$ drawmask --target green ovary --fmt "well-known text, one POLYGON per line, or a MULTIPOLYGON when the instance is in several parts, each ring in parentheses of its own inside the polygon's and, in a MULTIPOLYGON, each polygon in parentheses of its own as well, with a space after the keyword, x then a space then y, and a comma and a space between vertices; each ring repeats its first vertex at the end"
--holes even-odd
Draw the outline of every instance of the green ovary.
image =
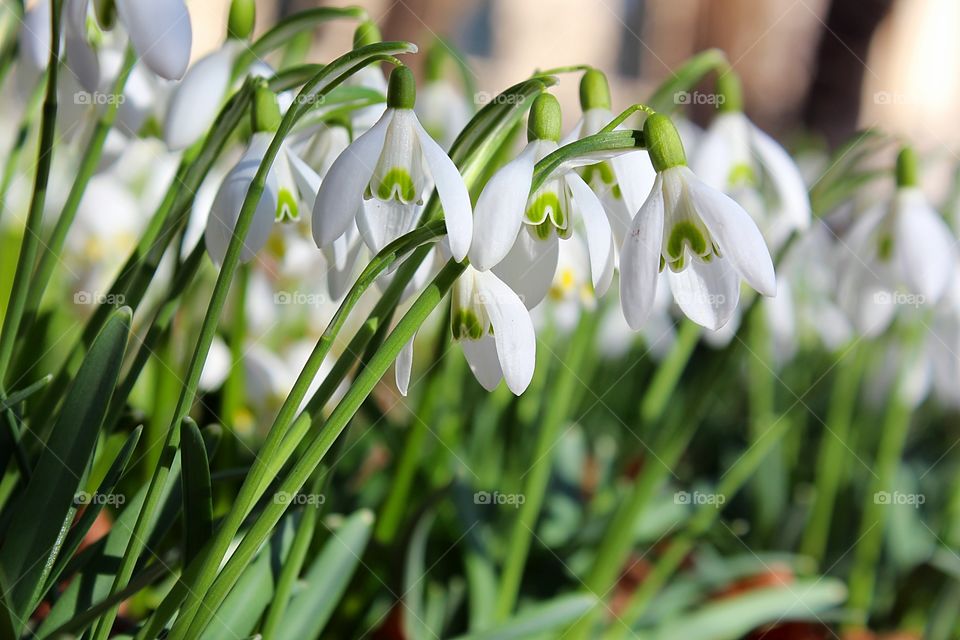
POLYGON ((704 256, 708 253, 707 248, 708 244, 706 238, 702 232, 696 225, 689 221, 682 221, 677 223, 672 228, 667 243, 667 252, 670 257, 672 262, 682 259, 684 246, 687 245, 694 254, 698 256, 704 256))
POLYGON ((398 167, 391 168, 380 182, 377 188, 376 194, 378 199, 385 201, 393 200, 395 199, 405 203, 413 202, 416 198, 416 189, 410 173, 405 169, 398 167))
POLYGON ((453 337, 458 340, 466 338, 477 340, 481 339, 484 334, 484 329, 478 316, 471 310, 466 308, 455 311, 451 320, 453 337))
POLYGON ((285 189, 281 189, 278 194, 277 207, 275 217, 275 222, 292 222, 299 219, 299 211, 297 199, 290 191, 285 189))

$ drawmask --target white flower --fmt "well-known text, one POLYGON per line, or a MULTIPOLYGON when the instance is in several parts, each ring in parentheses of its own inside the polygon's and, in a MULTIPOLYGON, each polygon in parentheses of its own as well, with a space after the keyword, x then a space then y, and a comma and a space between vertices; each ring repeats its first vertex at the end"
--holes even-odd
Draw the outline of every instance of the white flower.
POLYGON ((474 220, 474 239, 470 254, 471 264, 481 271, 492 269, 516 291, 521 294, 528 308, 533 308, 543 300, 550 288, 557 270, 560 238, 569 239, 573 234, 578 221, 585 228, 593 287, 597 295, 603 295, 612 280, 614 261, 614 246, 610 226, 600 201, 583 179, 573 169, 564 169, 549 177, 534 193, 530 193, 535 163, 559 147, 556 141, 536 138, 530 142, 519 156, 495 173, 484 188, 477 202, 474 220))
MULTIPOLYGON (((253 219, 241 251, 241 261, 248 262, 266 244, 275 222, 289 222, 299 219, 300 193, 311 194, 320 181, 311 170, 283 144, 268 174, 264 190, 253 215, 253 219)), ((240 160, 226 176, 214 200, 204 235, 208 252, 216 264, 222 263, 235 228, 244 200, 273 137, 274 133, 260 132, 252 136, 248 149, 240 160)))
MULTIPOLYGON (((491 272, 480 272, 469 265, 454 285, 452 296, 451 327, 454 339, 459 342, 473 374, 484 388, 492 392, 503 378, 511 392, 519 396, 527 387, 532 379, 536 357, 536 337, 529 313, 519 296, 491 272)), ((398 356, 396 371, 398 389, 406 395, 412 363, 413 339, 398 356)))
MULTIPOLYGON (((434 183, 444 212, 451 253, 458 262, 465 257, 471 244, 472 219, 469 195, 457 168, 441 148, 424 130, 412 109, 412 98, 407 97, 407 103, 391 105, 373 127, 354 141, 331 166, 319 189, 313 211, 313 235, 318 247, 325 248, 350 229, 355 222, 368 247, 375 253, 390 242, 413 229, 434 183)), ((411 74, 406 68, 399 68, 392 73, 411 74)), ((397 80, 397 84, 412 83, 412 73, 407 80, 397 80)))
POLYGON ((665 169, 659 173, 649 197, 636 215, 621 252, 621 301, 626 319, 632 328, 640 329, 652 310, 660 270, 666 266, 674 298, 685 314, 695 322, 709 329, 719 329, 727 323, 737 308, 741 279, 763 295, 776 295, 776 279, 771 258, 760 231, 747 213, 734 200, 702 183, 685 164, 665 169))
POLYGON ((854 223, 844 240, 850 254, 845 258, 840 279, 838 299, 859 331, 868 336, 878 335, 888 326, 898 307, 936 303, 944 295, 952 278, 957 257, 954 238, 946 224, 917 187, 899 187, 890 203, 874 208, 854 223))
MULTIPOLYGON (((188 67, 192 42, 192 29, 189 13, 183 0, 115 0, 117 15, 139 57, 149 69, 162 78, 173 80, 181 78, 188 67)), ((102 34, 90 9, 91 0, 67 0, 65 7, 65 46, 68 64, 88 91, 96 91, 100 81, 100 63, 97 49, 102 34)))
POLYGON ((229 89, 235 60, 241 46, 240 42, 231 39, 219 49, 205 56, 192 65, 174 90, 169 103, 164 124, 164 139, 171 151, 185 149, 201 138, 212 126, 219 112, 222 103, 229 89))
POLYGON ((780 247, 793 230, 808 228, 811 218, 811 210, 805 182, 799 168, 790 156, 778 143, 752 123, 741 111, 728 111, 719 114, 704 134, 691 164, 693 170, 705 183, 728 194, 740 203, 757 221, 769 245, 775 248, 780 247))

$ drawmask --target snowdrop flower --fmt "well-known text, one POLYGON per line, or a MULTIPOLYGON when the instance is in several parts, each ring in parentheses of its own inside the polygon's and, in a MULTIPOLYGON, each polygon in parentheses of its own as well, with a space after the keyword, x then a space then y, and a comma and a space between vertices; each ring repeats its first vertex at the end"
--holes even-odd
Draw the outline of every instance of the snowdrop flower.
MULTIPOLYGON (((617 247, 621 246, 634 214, 642 204, 654 182, 656 174, 644 149, 617 156, 610 160, 587 166, 581 172, 583 178, 600 199, 607 214, 617 247)), ((563 144, 595 134, 613 120, 609 86, 605 74, 595 68, 584 72, 580 86, 580 100, 583 116, 565 140, 563 144)))
POLYGON ((493 175, 479 196, 474 221, 474 241, 470 251, 470 263, 482 272, 491 269, 521 295, 528 308, 533 308, 543 300, 549 290, 557 269, 560 239, 570 239, 579 221, 585 228, 593 287, 597 295, 603 295, 612 280, 614 261, 614 244, 609 222, 599 200, 587 184, 575 171, 567 169, 550 176, 534 193, 530 194, 535 163, 558 148, 561 122, 560 105, 551 94, 542 94, 534 101, 529 120, 527 145, 520 155, 493 175))
MULTIPOLYGON (((254 133, 242 158, 225 177, 213 202, 204 235, 208 252, 216 264, 222 264, 249 188, 270 145, 280 120, 280 113, 275 96, 263 80, 257 89, 253 111, 254 133)), ((256 209, 242 248, 240 260, 247 263, 265 245, 273 229, 274 222, 292 222, 299 219, 299 197, 301 192, 312 196, 320 181, 313 171, 284 144, 281 148, 267 176, 265 187, 256 209)))
POLYGON ((191 66, 173 92, 167 110, 163 133, 165 142, 171 150, 183 150, 199 140, 212 126, 231 85, 236 59, 247 45, 247 41, 254 28, 255 16, 255 0, 232 0, 228 22, 228 38, 221 48, 206 55, 191 66))
POLYGON ((934 304, 945 294, 951 281, 957 257, 954 238, 945 222, 929 203, 917 183, 916 156, 910 148, 903 148, 897 159, 897 188, 890 202, 879 206, 863 214, 848 231, 845 242, 850 251, 843 264, 838 298, 858 330, 868 337, 878 335, 888 326, 898 307, 934 304))
POLYGON ((95 92, 100 84, 100 71, 99 48, 102 36, 100 26, 110 30, 116 18, 122 24, 139 58, 156 75, 169 80, 175 80, 182 77, 189 63, 192 40, 191 21, 184 0, 116 0, 110 3, 99 3, 88 0, 65 0, 65 46, 68 65, 88 91, 95 92), (91 3, 99 10, 99 22, 91 16, 91 3))
POLYGON ((333 164, 319 188, 313 211, 313 235, 318 247, 326 247, 348 232, 354 222, 370 250, 375 252, 415 227, 427 196, 435 183, 446 221, 447 235, 452 255, 458 261, 464 259, 471 244, 472 222, 470 197, 457 168, 439 145, 425 131, 413 111, 416 91, 412 72, 406 67, 398 67, 391 73, 386 110, 380 120, 368 131, 356 139, 333 164))
POLYGON ((729 195, 748 211, 757 222, 768 243, 774 250, 782 246, 792 231, 807 228, 810 224, 811 210, 805 181, 796 163, 776 141, 753 124, 741 110, 739 79, 729 70, 718 81, 718 92, 724 99, 718 106, 720 112, 702 137, 692 164, 693 171, 708 185, 729 195))
POLYGON ((641 328, 649 315, 656 295, 658 274, 666 267, 674 298, 683 312, 695 322, 709 329, 719 329, 727 323, 737 308, 741 279, 763 295, 776 295, 776 279, 771 257, 756 223, 735 201, 701 181, 688 167, 679 134, 668 117, 652 113, 645 122, 644 133, 651 159, 658 174, 651 193, 636 215, 621 251, 621 302, 626 319, 634 330, 641 328))
MULTIPOLYGON (((519 296, 506 284, 492 273, 478 271, 469 265, 454 285, 452 293, 451 326, 453 337, 461 346, 470 368, 477 380, 487 391, 493 391, 503 378, 513 394, 519 395, 526 389, 532 379, 535 365, 536 337, 530 314, 519 296)), ((398 388, 406 396, 413 359, 413 339, 398 356, 396 371, 398 388)))

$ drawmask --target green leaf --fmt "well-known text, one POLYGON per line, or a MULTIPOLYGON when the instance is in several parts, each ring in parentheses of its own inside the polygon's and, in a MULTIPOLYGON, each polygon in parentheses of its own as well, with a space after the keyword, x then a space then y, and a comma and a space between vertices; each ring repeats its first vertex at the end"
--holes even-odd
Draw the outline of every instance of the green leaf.
POLYGON ((526 640, 545 634, 543 637, 554 637, 553 633, 547 636, 547 633, 574 622, 587 612, 597 601, 594 596, 583 594, 560 596, 549 602, 531 607, 504 623, 488 630, 458 636, 455 640, 526 640))
POLYGON ((213 513, 212 488, 207 453, 203 437, 197 425, 191 418, 186 417, 181 424, 182 475, 182 494, 185 526, 184 535, 184 564, 190 563, 211 536, 213 531, 213 513))
POLYGON ((723 52, 717 49, 709 49, 691 58, 658 87, 647 102, 654 110, 670 113, 680 102, 675 95, 679 92, 690 91, 709 73, 720 69, 729 64, 723 52))
MULTIPOLYGON (((248 566, 235 586, 214 615, 210 624, 201 638, 205 640, 217 640, 223 638, 245 638, 251 635, 256 625, 272 599, 281 568, 290 550, 299 517, 295 514, 284 519, 270 539, 269 544, 260 551, 254 561, 248 566)), ((277 637, 307 637, 281 635, 277 637)))
POLYGON ((759 626, 780 620, 818 620, 823 612, 839 605, 845 600, 847 592, 843 583, 837 579, 822 579, 799 581, 783 586, 758 589, 737 596, 702 605, 693 610, 685 612, 676 619, 657 628, 649 636, 651 640, 674 640, 678 638, 695 638, 699 640, 736 640, 759 626))
POLYGON ((44 447, 32 478, 14 508, 12 520, 18 524, 9 530, 0 552, 0 568, 12 583, 9 599, 12 609, 19 617, 26 618, 39 599, 46 576, 55 562, 74 511, 74 499, 89 465, 96 446, 99 430, 120 371, 129 331, 132 311, 125 307, 113 312, 92 346, 67 394, 61 411, 44 447))
POLYGON ((331 536, 304 577, 303 587, 292 599, 275 637, 280 638, 318 638, 344 592, 361 558, 370 536, 374 519, 371 511, 361 510, 346 518, 340 527, 331 531, 331 536))
POLYGON ((404 575, 404 600, 406 612, 410 614, 403 617, 406 637, 418 640, 422 638, 439 636, 439 629, 430 629, 425 621, 424 602, 423 592, 427 577, 425 565, 426 549, 429 533, 435 518, 435 513, 429 511, 419 521, 413 531, 408 550, 404 575))
MULTIPOLYGON (((103 500, 91 500, 82 515, 71 528, 61 549, 60 556, 47 578, 44 592, 48 591, 57 581, 81 544, 86 535, 107 502, 103 500)), ((138 426, 127 438, 122 448, 117 454, 99 487, 94 495, 103 497, 112 496, 117 484, 120 480, 124 473, 142 432, 142 426, 138 426)))

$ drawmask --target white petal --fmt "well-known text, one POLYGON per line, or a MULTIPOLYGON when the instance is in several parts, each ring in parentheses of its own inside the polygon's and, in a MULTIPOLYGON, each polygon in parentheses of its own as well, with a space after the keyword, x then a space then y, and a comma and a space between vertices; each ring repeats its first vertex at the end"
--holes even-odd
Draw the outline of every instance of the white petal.
POLYGON ((397 387, 402 396, 407 396, 413 361, 414 342, 417 336, 414 336, 401 350, 395 364, 395 378, 397 387))
POLYGON ((208 392, 218 389, 225 381, 231 370, 232 357, 228 346, 219 337, 215 337, 211 345, 199 379, 199 388, 208 392))
POLYGON ((903 189, 896 195, 897 201, 894 222, 894 246, 904 281, 912 292, 925 298, 922 302, 935 303, 942 297, 952 277, 956 260, 955 243, 950 231, 943 219, 929 204, 921 192, 916 189, 903 189))
POLYGON ((875 337, 882 333, 889 325, 896 311, 896 302, 894 293, 884 281, 883 268, 876 262, 865 264, 857 260, 851 260, 844 272, 839 282, 837 299, 858 331, 866 337, 875 337))
POLYGON ((614 250, 610 225, 602 205, 597 197, 579 175, 571 172, 565 178, 573 196, 574 202, 586 229, 593 287, 597 296, 603 296, 612 281, 614 261, 614 250))
POLYGON ((341 300, 355 281, 358 274, 358 262, 366 262, 360 258, 367 255, 366 248, 363 242, 358 238, 349 248, 344 257, 344 264, 342 268, 332 264, 327 272, 327 286, 332 300, 341 300))
POLYGON ((180 150, 186 148, 201 138, 214 123, 229 87, 235 53, 234 48, 225 46, 201 59, 189 69, 180 84, 175 87, 169 105, 164 126, 164 138, 170 150, 180 150))
POLYGON ((812 214, 806 185, 798 166, 782 146, 758 128, 751 125, 751 136, 754 150, 771 181, 776 192, 779 203, 778 214, 783 216, 789 221, 792 228, 805 229, 809 227, 812 214))
POLYGON ((675 299, 680 308, 691 320, 708 329, 716 331, 726 325, 734 314, 739 300, 740 280, 736 271, 726 259, 715 258, 709 263, 703 263, 695 259, 689 259, 687 267, 678 273, 669 272, 670 285, 675 299))
POLYGON ((657 175, 646 151, 641 150, 624 154, 613 158, 611 162, 627 210, 632 216, 642 206, 655 181, 657 175))
POLYGON ((469 194, 458 169, 440 145, 430 137, 415 116, 413 120, 418 132, 419 141, 428 167, 435 184, 443 210, 451 252, 455 261, 462 262, 470 249, 473 229, 472 211, 469 194))
POLYGON ((476 379, 488 391, 495 390, 503 376, 495 341, 492 336, 487 335, 479 340, 462 340, 460 343, 469 366, 476 379))
POLYGON ((696 154, 692 156, 690 165, 695 174, 708 185, 723 192, 729 187, 729 177, 737 164, 751 164, 749 153, 748 140, 749 123, 742 113, 726 113, 716 117, 704 134, 697 148, 696 154))
POLYGON ((375 198, 364 200, 356 218, 357 226, 364 241, 372 253, 377 253, 391 242, 412 230, 415 226, 424 208, 413 203, 407 204, 393 200, 385 202, 375 198))
POLYGON ((480 272, 476 274, 477 291, 482 297, 484 307, 490 320, 493 330, 497 355, 503 375, 508 387, 514 394, 519 395, 526 389, 533 377, 536 357, 536 336, 530 315, 522 300, 503 282, 490 272, 480 272))
POLYGON ((363 193, 369 183, 382 148, 393 111, 388 109, 379 121, 365 133, 354 141, 334 162, 321 185, 314 206, 312 220, 313 237, 319 248, 330 244, 347 230, 357 214, 363 200, 363 193))
POLYGON ((776 277, 771 257, 763 237, 756 224, 746 211, 733 200, 719 191, 711 188, 690 174, 687 184, 696 209, 711 235, 717 243, 724 258, 732 264, 748 284, 763 295, 772 296, 776 294, 776 277))
POLYGON ((633 223, 620 251, 620 293, 623 312, 629 326, 638 331, 644 324, 653 308, 656 295, 661 256, 661 248, 665 212, 662 188, 662 178, 658 175, 646 201, 634 218, 633 223))
POLYGON ((286 155, 293 179, 302 199, 310 206, 311 210, 315 202, 322 180, 320 176, 313 169, 288 147, 285 146, 286 155))
POLYGON ((96 52, 92 49, 84 37, 68 30, 65 39, 65 50, 68 66, 83 87, 87 92, 94 93, 99 89, 101 75, 99 59, 96 52))
MULTIPOLYGON (((251 141, 251 147, 237 165, 229 172, 222 183, 212 206, 205 233, 205 239, 208 252, 215 263, 222 264, 242 207, 251 183, 257 172, 270 138, 263 136, 255 136, 251 141)), ((276 179, 272 171, 268 174, 267 185, 254 213, 252 222, 241 250, 241 261, 248 262, 265 245, 273 227, 277 204, 276 179)))
POLYGON ((192 31, 189 13, 183 0, 116 0, 117 15, 124 25, 139 56, 152 71, 163 78, 173 80, 182 78, 189 64, 192 39, 192 31))
POLYGON ((511 251, 493 270, 496 275, 509 285, 512 290, 518 293, 528 309, 532 309, 544 299, 552 283, 559 259, 559 239, 553 232, 547 240, 537 239, 526 224, 521 230, 511 251))
POLYGON ((42 70, 46 69, 49 59, 51 43, 51 10, 50 0, 38 0, 24 15, 19 37, 19 43, 20 51, 26 60, 37 70, 42 70))
POLYGON ((469 254, 471 265, 482 271, 489 270, 507 256, 516 241, 525 213, 525 209, 530 192, 537 148, 536 142, 526 146, 523 152, 496 172, 487 183, 479 196, 474 213, 473 239, 469 254))

